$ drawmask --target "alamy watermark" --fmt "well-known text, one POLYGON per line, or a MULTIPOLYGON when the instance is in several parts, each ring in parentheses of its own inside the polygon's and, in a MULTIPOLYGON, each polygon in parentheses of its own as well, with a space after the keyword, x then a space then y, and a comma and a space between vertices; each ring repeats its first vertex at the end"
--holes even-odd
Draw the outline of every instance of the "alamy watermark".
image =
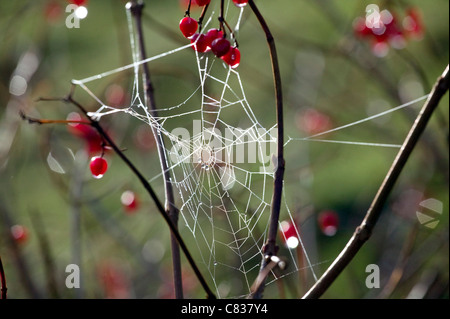
POLYGON ((79 288, 80 288, 80 269, 78 265, 74 264, 70 264, 66 266, 65 272, 69 274, 66 277, 65 284, 68 289, 79 288))
POLYGON ((66 27, 70 29, 75 28, 80 28, 80 20, 84 19, 87 15, 88 13, 87 8, 83 6, 79 6, 75 4, 70 4, 66 6, 65 12, 70 14, 66 17, 65 23, 66 27))
POLYGON ((366 266, 365 272, 370 274, 366 277, 365 284, 368 289, 372 289, 376 288, 376 289, 380 288, 380 269, 378 265, 374 264, 370 264, 366 266))
POLYGON ((430 198, 423 201, 419 203, 419 208, 416 212, 416 216, 419 222, 426 227, 432 229, 436 228, 439 223, 439 218, 443 212, 443 203, 435 198, 430 198))

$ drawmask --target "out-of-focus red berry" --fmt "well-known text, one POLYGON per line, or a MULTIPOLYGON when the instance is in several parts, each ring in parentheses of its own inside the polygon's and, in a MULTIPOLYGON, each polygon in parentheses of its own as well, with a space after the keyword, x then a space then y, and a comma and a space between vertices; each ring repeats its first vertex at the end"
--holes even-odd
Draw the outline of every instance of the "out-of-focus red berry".
POLYGON ((412 7, 407 9, 405 19, 404 17, 403 22, 402 24, 404 29, 407 36, 411 37, 416 40, 419 40, 423 38, 424 30, 424 26, 422 18, 422 15, 419 9, 414 7, 412 7))
POLYGON ((156 142, 153 135, 152 131, 149 127, 148 125, 142 124, 136 130, 134 134, 134 141, 136 145, 140 150, 145 151, 149 151, 155 149, 156 145, 156 142))
POLYGON ((281 238, 284 242, 287 247, 293 249, 297 247, 299 243, 298 233, 297 232, 297 228, 293 222, 289 221, 283 221, 280 223, 281 227, 281 235, 280 233, 281 238))
MULTIPOLYGON (((73 123, 68 125, 69 132, 78 137, 82 139, 86 142, 86 149, 89 155, 97 154, 103 151, 103 139, 99 134, 92 126, 88 124, 77 123, 73 123)), ((81 116, 77 113, 73 112, 68 115, 67 120, 70 121, 82 121, 81 116)))
POLYGON ((117 265, 120 263, 113 263, 109 261, 105 261, 99 266, 98 271, 98 275, 105 294, 105 297, 109 299, 127 299, 132 297, 130 280, 126 273, 122 268, 117 265))
POLYGON ((27 241, 28 237, 28 230, 25 226, 16 224, 17 225, 14 225, 10 228, 11 234, 14 240, 19 243, 23 243, 27 241))
POLYGON ((126 212, 130 213, 135 212, 138 208, 139 207, 138 200, 135 193, 129 190, 126 191, 121 194, 121 202, 126 212))
MULTIPOLYGON (((189 0, 179 0, 179 3, 182 10, 186 10, 189 4, 189 0)), ((193 0, 191 2, 191 9, 195 9, 199 8, 199 7, 196 2, 197 1, 193 0)))
POLYGON ((301 111, 296 115, 296 124, 298 129, 304 132, 309 136, 328 131, 332 128, 332 122, 330 117, 326 114, 322 112, 312 108, 308 108, 301 111))
POLYGON ((123 87, 117 84, 110 84, 105 91, 105 94, 106 102, 109 106, 116 107, 121 106, 125 104, 127 99, 127 94, 123 87))
POLYGON ((326 210, 326 211, 321 212, 318 217, 318 223, 321 230, 325 235, 330 236, 334 236, 336 233, 338 229, 339 223, 339 218, 338 214, 334 211, 330 210, 326 210))
POLYGON ((88 0, 70 0, 68 1, 78 6, 86 6, 88 2, 88 0))
POLYGON ((48 23, 55 23, 59 21, 63 15, 64 10, 60 3, 55 0, 51 0, 53 1, 50 1, 46 4, 44 14, 46 19, 48 23))

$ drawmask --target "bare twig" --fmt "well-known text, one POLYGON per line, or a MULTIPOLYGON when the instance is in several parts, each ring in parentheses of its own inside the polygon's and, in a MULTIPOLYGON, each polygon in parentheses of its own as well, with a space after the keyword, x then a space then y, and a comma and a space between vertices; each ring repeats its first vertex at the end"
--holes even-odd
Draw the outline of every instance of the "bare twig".
MULTIPOLYGON (((178 223, 179 211, 175 204, 173 188, 171 182, 171 178, 165 151, 164 141, 160 133, 155 127, 151 126, 156 142, 162 170, 165 188, 165 209, 176 228, 178 223)), ((182 276, 181 268, 180 249, 176 238, 171 233, 171 238, 173 270, 174 280, 175 296, 178 300, 183 298, 182 276)), ((142 12, 144 5, 144 3, 140 1, 134 0, 127 4, 127 8, 131 11, 135 19, 140 51, 140 58, 143 60, 147 59, 142 26, 142 12)), ((146 104, 150 109, 151 115, 156 118, 158 115, 154 95, 154 90, 150 76, 150 72, 147 64, 145 62, 142 66, 143 70, 143 78, 146 104)))
MULTIPOLYGON (((162 216, 172 232, 186 257, 195 274, 206 293, 208 298, 212 299, 216 298, 208 286, 206 282, 182 238, 177 228, 165 210, 157 195, 148 181, 124 153, 115 143, 98 122, 89 116, 88 111, 72 97, 73 91, 65 98, 41 98, 37 101, 60 101, 74 105, 83 113, 85 117, 89 119, 90 125, 95 128, 105 141, 111 148, 124 162, 138 179, 154 202, 158 211, 162 216)), ((29 121, 29 117, 25 116, 24 119, 29 121)), ((31 121, 31 123, 38 123, 35 121, 31 121)))
MULTIPOLYGON (((277 123, 277 131, 278 135, 277 144, 277 159, 274 183, 273 197, 272 198, 270 223, 268 233, 268 239, 263 249, 264 256, 261 268, 261 274, 268 265, 269 258, 277 254, 278 248, 276 241, 281 203, 282 196, 283 180, 285 168, 284 151, 283 152, 284 140, 283 105, 282 85, 277 53, 274 39, 266 22, 253 0, 249 0, 249 5, 257 18, 265 34, 269 48, 273 75, 276 101, 277 123)), ((266 275, 264 279, 259 281, 259 285, 252 292, 254 298, 261 298, 264 288, 266 275)))
POLYGON ((449 89, 449 65, 438 79, 428 98, 411 129, 375 197, 360 226, 356 228, 355 232, 343 250, 322 276, 308 292, 302 298, 309 299, 319 298, 329 287, 355 256, 362 246, 371 236, 373 230, 381 214, 384 205, 408 159, 414 149, 430 118, 442 98, 449 89))

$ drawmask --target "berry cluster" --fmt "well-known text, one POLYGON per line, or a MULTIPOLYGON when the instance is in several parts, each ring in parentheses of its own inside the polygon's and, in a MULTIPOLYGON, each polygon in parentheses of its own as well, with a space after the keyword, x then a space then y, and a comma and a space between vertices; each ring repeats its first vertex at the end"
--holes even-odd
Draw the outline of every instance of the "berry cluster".
MULTIPOLYGON (((219 29, 212 28, 205 33, 198 32, 199 25, 198 21, 192 18, 189 15, 181 19, 179 26, 184 37, 190 39, 193 49, 198 52, 203 53, 211 51, 216 57, 220 58, 228 65, 232 68, 237 68, 240 63, 241 55, 236 43, 232 46, 224 31, 223 22, 221 22, 221 28, 219 29)), ((245 6, 248 2, 248 0, 233 0, 236 6, 241 7, 245 6)), ((195 0, 198 6, 204 6, 209 4, 211 0, 195 0)))
POLYGON ((408 39, 420 40, 423 36, 424 28, 421 17, 420 11, 416 8, 408 8, 402 21, 398 19, 397 15, 392 11, 386 9, 367 16, 368 17, 360 17, 356 18, 353 24, 354 31, 357 36, 363 39, 370 41, 373 54, 380 57, 386 56, 390 47, 397 49, 401 49, 405 47, 408 39))

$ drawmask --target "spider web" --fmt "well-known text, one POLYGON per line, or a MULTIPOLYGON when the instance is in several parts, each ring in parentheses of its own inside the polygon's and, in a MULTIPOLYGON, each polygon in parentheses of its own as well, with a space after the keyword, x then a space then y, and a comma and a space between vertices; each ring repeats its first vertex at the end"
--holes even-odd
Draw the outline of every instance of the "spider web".
MULTIPOLYGON (((118 113, 127 113, 151 126, 156 139, 165 140, 164 156, 171 177, 170 182, 177 198, 175 204, 180 210, 180 229, 190 234, 198 255, 197 259, 204 267, 219 297, 247 296, 250 292, 252 283, 257 277, 263 255, 262 248, 265 242, 269 222, 274 173, 273 155, 276 151, 276 125, 267 128, 258 120, 245 93, 245 89, 238 70, 227 67, 211 54, 200 54, 192 49, 190 44, 141 60, 136 36, 129 10, 127 14, 133 63, 79 80, 72 80, 73 84, 83 89, 98 103, 99 108, 88 115, 97 120, 118 113), (187 98, 174 105, 158 106, 158 116, 153 116, 147 107, 142 88, 141 65, 179 54, 188 54, 192 54, 198 70, 198 85, 187 98), (93 93, 89 87, 91 83, 112 75, 124 72, 133 71, 133 84, 130 104, 119 107, 108 105, 93 93), (187 130, 192 124, 192 131, 187 130)), ((296 142, 308 141, 362 145, 380 147, 399 148, 401 145, 319 139, 325 134, 357 125, 409 106, 428 97, 424 96, 418 99, 383 112, 312 136, 300 138, 288 136, 285 147, 296 142)), ((310 271, 313 278, 318 280, 314 267, 319 263, 313 264, 304 245, 299 228, 295 228, 300 248, 306 263, 303 270, 293 249, 282 251, 290 267, 289 271, 283 272, 272 271, 267 284, 298 271, 310 271)), ((286 220, 296 224, 286 199, 283 214, 286 220)), ((152 183, 161 182, 164 171, 148 179, 152 183)), ((235 29, 238 29, 244 7, 237 18, 235 29)), ((204 31, 215 16, 214 11, 204 26, 204 31)))

